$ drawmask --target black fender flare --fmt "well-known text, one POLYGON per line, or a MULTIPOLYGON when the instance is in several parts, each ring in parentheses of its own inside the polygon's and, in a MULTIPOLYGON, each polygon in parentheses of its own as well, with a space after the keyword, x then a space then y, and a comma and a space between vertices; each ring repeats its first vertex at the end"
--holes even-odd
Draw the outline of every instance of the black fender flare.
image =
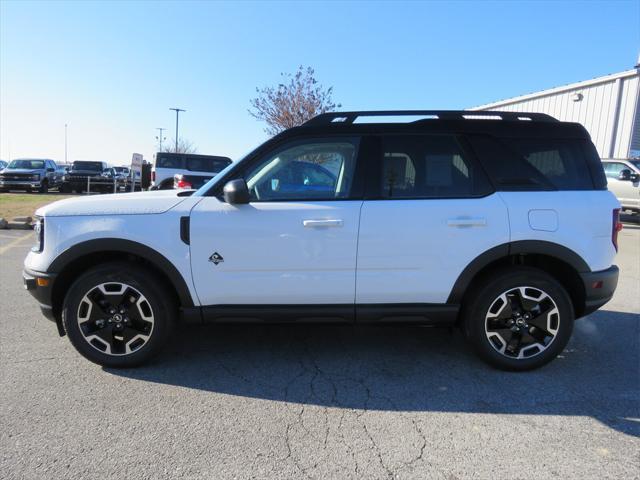
POLYGON ((99 238, 85 241, 74 245, 60 254, 49 266, 47 273, 56 274, 61 273, 68 264, 88 254, 103 252, 118 252, 132 254, 144 259, 165 274, 176 290, 182 307, 193 307, 194 305, 192 297, 184 277, 166 257, 152 248, 134 241, 117 238, 99 238))
POLYGON ((492 263, 501 259, 512 255, 527 254, 539 254, 551 257, 568 264, 579 273, 591 272, 591 270, 585 260, 578 254, 574 251, 566 247, 556 243, 542 240, 527 240, 506 243, 499 245, 488 250, 479 255, 471 262, 467 266, 458 277, 447 300, 447 303, 457 304, 461 303, 465 293, 472 281, 479 272, 492 263))

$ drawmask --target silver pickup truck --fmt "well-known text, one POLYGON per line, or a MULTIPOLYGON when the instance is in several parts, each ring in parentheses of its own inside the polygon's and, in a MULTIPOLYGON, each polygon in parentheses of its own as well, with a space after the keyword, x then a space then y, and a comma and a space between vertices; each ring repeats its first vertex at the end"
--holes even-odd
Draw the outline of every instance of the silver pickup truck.
POLYGON ((608 160, 603 160, 603 165, 607 179, 608 189, 617 197, 621 204, 623 209, 632 211, 637 214, 640 214, 640 160, 635 159, 627 160, 608 160))
POLYGON ((51 188, 59 188, 61 181, 61 176, 54 161, 49 159, 38 159, 24 158, 12 160, 4 169, 0 171, 0 191, 15 190, 24 190, 29 191, 36 190, 42 193, 46 193, 51 188))

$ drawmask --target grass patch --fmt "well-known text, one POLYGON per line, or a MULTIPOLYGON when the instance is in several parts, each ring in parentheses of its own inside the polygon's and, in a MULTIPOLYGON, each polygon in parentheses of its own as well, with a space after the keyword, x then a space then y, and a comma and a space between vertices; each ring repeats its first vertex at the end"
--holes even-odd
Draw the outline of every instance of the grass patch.
POLYGON ((5 193, 0 193, 0 217, 4 218, 9 221, 14 217, 23 216, 33 216, 36 210, 40 207, 61 199, 72 197, 74 195, 48 194, 27 194, 5 193))

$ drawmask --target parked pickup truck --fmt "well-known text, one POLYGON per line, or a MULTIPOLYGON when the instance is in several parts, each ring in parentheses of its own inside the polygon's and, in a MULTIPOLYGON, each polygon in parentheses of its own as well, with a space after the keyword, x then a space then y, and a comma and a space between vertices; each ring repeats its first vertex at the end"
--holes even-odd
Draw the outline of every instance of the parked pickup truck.
POLYGON ((114 191, 114 178, 112 173, 106 162, 96 161, 74 161, 70 170, 64 175, 61 190, 67 193, 73 192, 80 193, 86 191, 108 193, 114 191))
POLYGON ((33 159, 25 158, 12 160, 0 173, 0 191, 12 190, 24 190, 29 191, 36 190, 42 193, 48 192, 49 188, 59 187, 61 179, 54 161, 49 159, 33 159))

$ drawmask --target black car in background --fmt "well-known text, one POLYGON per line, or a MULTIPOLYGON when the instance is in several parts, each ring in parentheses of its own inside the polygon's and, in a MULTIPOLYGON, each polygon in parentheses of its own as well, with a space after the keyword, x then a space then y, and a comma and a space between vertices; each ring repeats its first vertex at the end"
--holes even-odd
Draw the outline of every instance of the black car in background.
POLYGON ((114 177, 114 173, 109 167, 106 162, 96 161, 74 161, 69 171, 63 177, 61 191, 68 193, 73 192, 79 193, 88 191, 93 192, 109 193, 114 191, 114 180, 117 181, 114 177))

